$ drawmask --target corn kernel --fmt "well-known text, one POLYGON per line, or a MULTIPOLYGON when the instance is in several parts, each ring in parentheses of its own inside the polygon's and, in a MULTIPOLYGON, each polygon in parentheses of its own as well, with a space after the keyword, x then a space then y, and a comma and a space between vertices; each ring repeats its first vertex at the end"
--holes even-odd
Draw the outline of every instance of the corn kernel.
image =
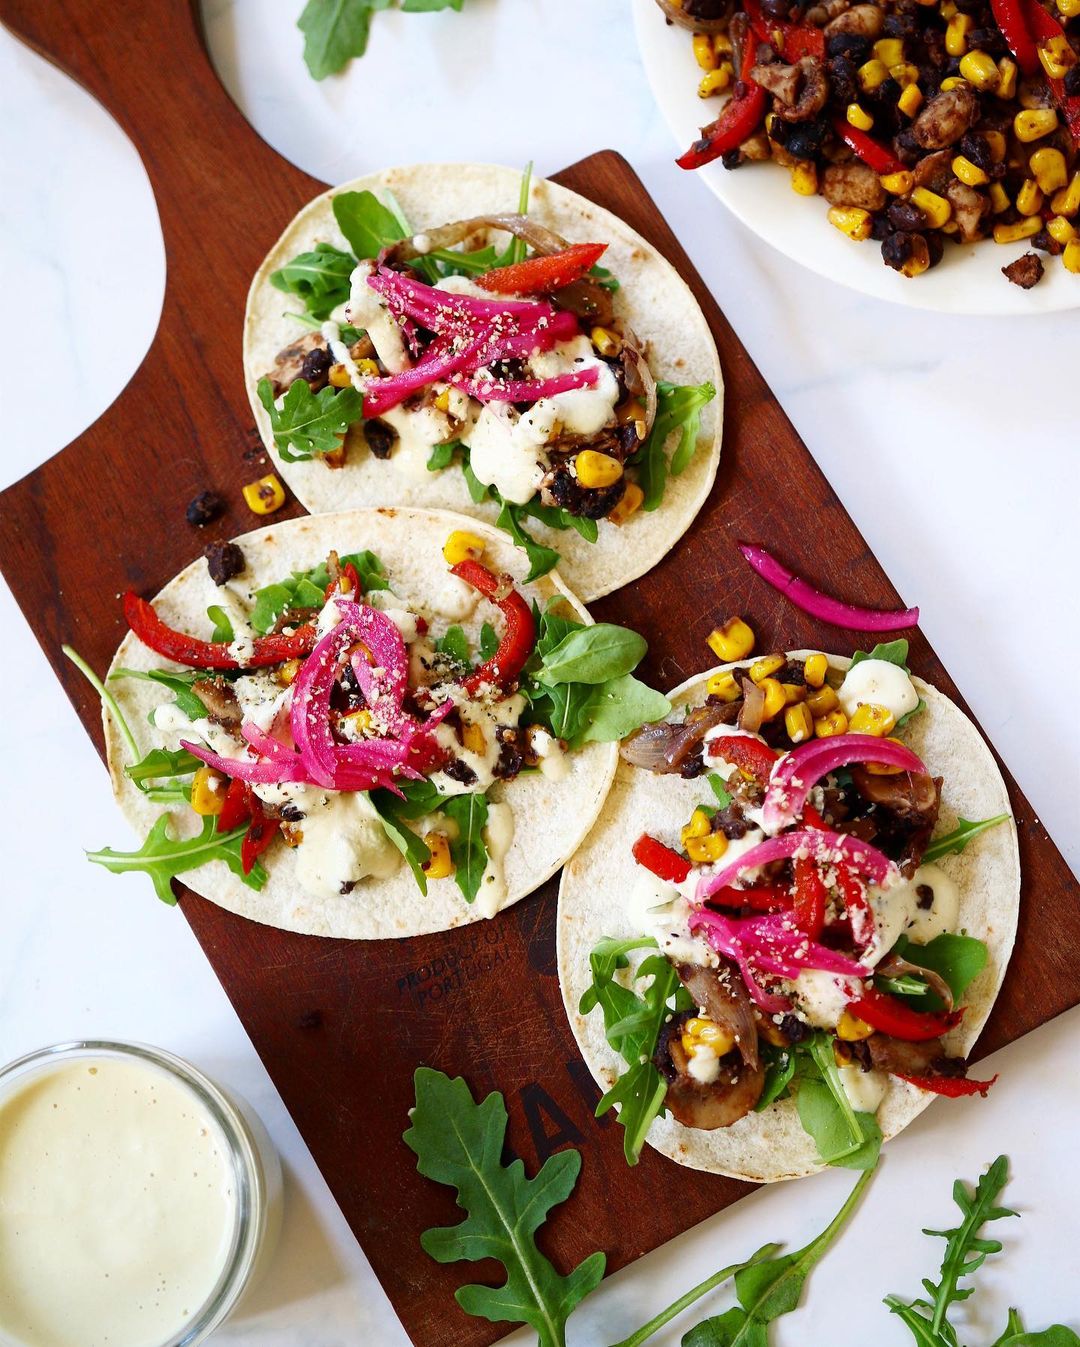
POLYGON ((1078 236, 1076 228, 1069 220, 1060 216, 1056 216, 1047 221, 1046 228, 1051 237, 1060 244, 1065 245, 1078 236))
POLYGON ((998 97, 1004 100, 1012 99, 1016 93, 1018 70, 1016 63, 1008 57, 1001 57, 998 62, 999 81, 996 92, 998 97))
POLYGON ((950 220, 941 226, 941 232, 948 236, 954 236, 959 232, 959 228, 955 220, 950 220))
POLYGON ((869 131, 874 125, 873 117, 858 104, 853 102, 848 105, 846 111, 846 120, 855 128, 864 131, 869 131))
POLYGON ((814 688, 821 688, 824 684, 828 669, 828 661, 827 656, 821 653, 814 653, 807 657, 804 663, 804 675, 807 685, 814 688))
POLYGON ((1075 274, 1080 274, 1080 240, 1074 239, 1066 244, 1062 257, 1063 264, 1068 271, 1075 274))
POLYGON ((1009 244, 1031 237, 1040 231, 1042 226, 1041 216, 1029 216, 1013 224, 1000 223, 994 226, 993 235, 995 242, 1001 244, 1009 244))
POLYGON ((696 62, 702 70, 707 72, 716 69, 719 64, 719 56, 709 35, 701 32, 693 35, 692 44, 693 52, 696 62))
POLYGON ((254 513, 267 515, 277 510, 285 503, 285 492, 277 476, 272 473, 243 486, 242 493, 247 504, 254 513))
POLYGON ((723 92, 731 85, 733 78, 733 68, 730 62, 725 61, 717 69, 710 71, 703 76, 698 85, 698 96, 703 99, 711 97, 723 92))
POLYGON ((622 497, 616 505, 609 513, 607 517, 608 521, 617 526, 624 524, 642 505, 644 498, 644 491, 636 483, 628 483, 622 497))
POLYGON ((713 33, 712 40, 715 51, 722 56, 732 54, 733 48, 730 37, 725 33, 713 33))
POLYGON ((701 864, 710 864, 720 859, 727 850, 728 842, 726 836, 720 832, 714 832, 703 838, 690 838, 684 845, 687 854, 694 863, 701 864))
POLYGON ((467 723, 462 730, 462 743, 465 750, 478 756, 482 756, 486 749, 486 741, 482 727, 475 723, 467 723))
POLYGON ((1080 0, 1056 0, 1059 13, 1067 19, 1077 17, 1080 13, 1080 0))
POLYGON ((846 716, 842 710, 834 710, 824 715, 814 719, 815 736, 824 738, 847 733, 848 721, 846 716))
POLYGON ((785 727, 788 737, 792 743, 798 744, 807 740, 813 736, 814 730, 813 718, 806 704, 802 703, 790 706, 785 711, 785 727))
POLYGON ((926 188, 918 187, 912 193, 910 199, 924 214, 930 227, 935 228, 940 228, 950 219, 952 212, 952 207, 948 200, 926 188))
POLYGON ((759 658, 752 663, 749 672, 753 683, 759 684, 783 667, 786 662, 785 655, 771 654, 759 658))
POLYGON ((909 194, 914 186, 914 176, 912 172, 905 170, 880 176, 879 180, 885 191, 892 195, 901 196, 909 194))
POLYGON ((953 17, 958 12, 958 8, 954 0, 941 0, 940 9, 941 17, 947 21, 953 17))
POLYGON ((618 460, 606 454, 593 450, 586 449, 579 452, 574 459, 577 478, 582 486, 588 488, 606 488, 618 481, 623 476, 623 466, 618 460))
POLYGON ((602 326, 597 326, 592 328, 590 335, 591 342, 601 356, 611 358, 619 354, 622 344, 620 337, 614 332, 602 326))
POLYGON ((791 705, 804 702, 807 696, 807 690, 804 684, 788 683, 780 683, 785 695, 785 701, 787 705, 791 705))
MULTIPOLYGON (((868 763, 863 764, 868 772, 875 775, 891 775, 898 774, 904 770, 903 768, 883 763, 868 763)), ((902 741, 891 736, 886 738, 888 742, 903 746, 902 741)))
POLYGON ((1014 116, 1014 132, 1019 141, 1029 143, 1047 136, 1057 129, 1059 123, 1056 109, 1035 108, 1022 110, 1014 116))
POLYGON ((1025 179, 1018 192, 1016 200, 1016 207, 1020 214, 1026 216, 1035 216, 1041 212, 1043 201, 1043 195, 1036 182, 1032 179, 1025 179))
POLYGON ((818 190, 818 177, 815 163, 808 161, 801 161, 793 167, 791 174, 791 184, 794 191, 805 196, 811 196, 816 194, 818 190))
POLYGON ((441 879, 450 877, 455 869, 451 856, 448 838, 443 832, 431 831, 425 835, 424 841, 431 853, 429 859, 421 865, 428 879, 441 879))
POLYGON ((945 45, 947 53, 954 57, 961 57, 966 53, 968 44, 968 35, 974 26, 974 20, 970 15, 962 13, 955 13, 947 22, 945 37, 945 45))
POLYGON ((195 813, 201 816, 218 816, 223 810, 227 788, 227 778, 221 773, 207 766, 201 766, 194 774, 191 789, 191 806, 195 813))
POLYGON ((372 719, 371 712, 366 708, 361 708, 342 717, 342 727, 348 731, 347 737, 358 739, 372 728, 372 719))
POLYGON ((292 659, 276 667, 272 674, 273 680, 283 687, 290 686, 295 679, 300 670, 302 662, 298 659, 292 659))
POLYGON ((964 55, 960 61, 959 74, 981 92, 992 93, 1000 86, 1001 75, 997 65, 991 56, 981 51, 972 51, 964 55))
POLYGON ((944 92, 950 91, 966 83, 961 76, 955 75, 947 78, 942 81, 939 89, 944 92))
POLYGON ((839 705, 839 699, 835 690, 826 683, 818 689, 808 695, 806 703, 815 719, 834 711, 839 705))
POLYGON ((724 701, 729 702, 735 701, 742 695, 740 686, 734 674, 729 671, 721 671, 711 676, 707 681, 706 687, 709 695, 717 697, 724 701))
POLYGON ((850 732, 885 737, 895 726, 896 718, 888 708, 880 704, 870 703, 860 703, 849 719, 850 732))
POLYGON ((684 1051, 691 1059, 701 1047, 706 1047, 717 1057, 722 1057, 731 1051, 735 1045, 734 1037, 730 1031, 708 1018, 695 1016, 687 1019, 684 1024, 681 1035, 681 1043, 684 1051))
POLYGON ((443 548, 443 555, 446 562, 452 566, 469 559, 478 561, 485 551, 485 540, 474 533, 463 530, 455 530, 448 536, 443 548))
POLYGON ((775 678, 767 677, 760 681, 758 685, 765 695, 763 714, 763 720, 768 721, 773 719, 786 706, 786 699, 782 685, 775 678))
POLYGON ((434 407, 439 411, 445 413, 449 411, 450 401, 450 389, 446 388, 435 397, 434 402, 434 407))
POLYGON ((995 130, 982 132, 983 137, 990 151, 992 162, 996 164, 1004 161, 1007 147, 1006 139, 1003 133, 995 130))
POLYGON ((914 118, 922 104, 924 96, 917 83, 910 83, 902 92, 897 105, 901 112, 909 118, 914 118))
POLYGON ((1062 80, 1076 62, 1077 58, 1064 32, 1051 37, 1037 48, 1038 57, 1049 79, 1062 80))
POLYGON ((988 176, 984 170, 980 168, 965 156, 957 155, 952 160, 951 167, 954 174, 960 181, 972 187, 982 186, 988 182, 988 176))
POLYGON ((645 407, 638 399, 629 399, 616 409, 616 419, 621 426, 633 422, 638 434, 638 438, 643 440, 646 436, 645 407))
POLYGON ((681 829, 680 840, 683 847, 691 840, 709 836, 712 831, 712 824, 709 815, 703 810, 699 808, 694 810, 689 823, 681 829))
POLYGON ((830 223, 854 241, 862 241, 870 237, 873 222, 870 213, 860 208, 830 207, 827 217, 830 223))
POLYGON ((337 469, 344 466, 347 456, 347 443, 354 430, 360 426, 357 422, 346 434, 345 438, 335 449, 321 453, 319 457, 323 465, 331 469, 337 469))
POLYGON ((1001 183, 994 182, 990 184, 989 193, 993 213, 999 214, 1008 209, 1012 203, 1001 183))
POLYGON ((902 62, 904 58, 903 40, 897 38, 882 38, 873 43, 873 55, 886 66, 890 68, 902 62))
POLYGON ((874 1031, 873 1027, 845 1009, 838 1020, 836 1033, 839 1038, 846 1042, 860 1041, 869 1037, 874 1031))
POLYGON ((720 627, 713 630, 707 638, 707 643, 716 656, 723 661, 729 663, 749 657, 754 645, 754 637, 752 629, 738 616, 729 619, 720 627))
POLYGON ((299 824, 283 819, 280 824, 280 835, 283 841, 290 849, 294 849, 303 842, 303 829, 299 824))
POLYGON ((328 376, 328 381, 330 385, 336 388, 341 389, 351 386, 351 376, 347 366, 343 363, 336 363, 330 369, 328 376))
POLYGON ((1043 193, 1050 194, 1066 186, 1068 179, 1067 167, 1064 155, 1060 150, 1050 147, 1041 147, 1030 156, 1029 170, 1043 193))
POLYGON ((356 368, 359 375, 365 378, 371 378, 378 377, 379 373, 379 367, 376 361, 370 358, 362 358, 355 361, 356 368))
POLYGON ((889 67, 889 75, 905 90, 909 87, 917 84, 919 77, 919 71, 917 66, 910 62, 900 62, 889 67))
POLYGON ((1059 190, 1052 199, 1051 207, 1055 214, 1070 217, 1080 212, 1080 168, 1073 175, 1067 186, 1059 190))
MULTIPOLYGON (((880 59, 871 59, 863 64, 857 71, 857 76, 860 88, 865 92, 872 92, 881 86, 889 77, 888 65, 880 59)), ((869 129, 864 127, 860 129, 869 129)))

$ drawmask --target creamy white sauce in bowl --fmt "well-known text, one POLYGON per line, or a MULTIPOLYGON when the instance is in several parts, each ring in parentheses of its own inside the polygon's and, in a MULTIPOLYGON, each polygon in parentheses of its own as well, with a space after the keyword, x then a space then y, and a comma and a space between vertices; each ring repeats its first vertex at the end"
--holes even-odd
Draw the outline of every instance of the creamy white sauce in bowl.
POLYGON ((223 1323, 268 1258, 280 1223, 281 1172, 277 1156, 260 1122, 188 1064, 166 1052, 136 1044, 87 1041, 44 1048, 0 1069, 0 1346, 5 1347, 194 1347, 223 1323))

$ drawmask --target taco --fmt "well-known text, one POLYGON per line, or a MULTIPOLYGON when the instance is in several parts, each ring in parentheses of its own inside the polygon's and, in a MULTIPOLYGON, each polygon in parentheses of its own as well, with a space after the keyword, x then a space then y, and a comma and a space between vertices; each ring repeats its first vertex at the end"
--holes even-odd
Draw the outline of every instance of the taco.
POLYGON ((376 510, 297 519, 213 547, 166 586, 151 604, 131 592, 122 599, 129 627, 108 674, 103 714, 113 788, 124 813, 146 839, 137 853, 97 852, 90 857, 116 871, 145 870, 166 902, 176 874, 203 896, 251 919, 298 932, 353 938, 401 936, 445 929, 488 916, 529 894, 562 864, 594 821, 610 784, 620 737, 671 706, 632 675, 646 648, 643 638, 619 626, 595 623, 555 573, 526 584, 524 558, 503 533, 443 511, 376 510))
POLYGON ((532 580, 558 564, 573 590, 588 602, 650 570, 686 531, 708 495, 716 473, 721 443, 722 379, 712 334, 687 285, 658 251, 611 214, 565 188, 496 166, 434 163, 375 173, 322 194, 300 212, 268 254, 251 285, 245 321, 244 366, 249 398, 261 436, 295 494, 312 513, 379 505, 449 508, 499 525, 527 550, 532 580))
POLYGON ((804 651, 727 665, 690 679, 672 693, 673 715, 627 739, 611 794, 591 835, 563 871, 558 927, 559 967, 567 1013, 588 1066, 606 1092, 599 1109, 619 1106, 627 1159, 634 1163, 645 1140, 681 1164, 749 1180, 770 1181, 807 1175, 826 1164, 871 1167, 882 1141, 902 1129, 937 1095, 984 1093, 991 1082, 969 1079, 966 1058, 993 1006, 1015 937, 1019 892, 1018 844, 1005 787, 988 747, 965 715, 943 694, 908 672, 905 640, 850 659, 804 651))

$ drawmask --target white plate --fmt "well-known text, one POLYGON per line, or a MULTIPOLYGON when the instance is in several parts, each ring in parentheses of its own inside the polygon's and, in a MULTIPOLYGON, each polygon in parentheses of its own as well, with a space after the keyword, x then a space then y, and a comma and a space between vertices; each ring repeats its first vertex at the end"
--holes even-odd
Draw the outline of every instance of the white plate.
MULTIPOLYGON (((944 260, 934 269, 911 280, 883 265, 877 242, 853 243, 828 223, 824 198, 802 198, 791 190, 789 174, 774 165, 752 163, 730 172, 717 161, 696 172, 719 199, 751 230, 792 259, 833 280, 874 297, 914 307, 961 314, 1006 315, 1054 311, 1080 307, 1080 276, 1067 272, 1059 260, 1040 253, 1047 272, 1033 290, 1025 291, 1007 281, 999 269, 1030 249, 1026 243, 1001 246, 988 241, 966 246, 947 242, 944 260)), ((681 152, 697 138, 701 126, 716 118, 723 98, 700 99, 696 92, 701 73, 693 57, 689 32, 667 23, 655 0, 634 0, 634 17, 639 49, 651 88, 681 152)))

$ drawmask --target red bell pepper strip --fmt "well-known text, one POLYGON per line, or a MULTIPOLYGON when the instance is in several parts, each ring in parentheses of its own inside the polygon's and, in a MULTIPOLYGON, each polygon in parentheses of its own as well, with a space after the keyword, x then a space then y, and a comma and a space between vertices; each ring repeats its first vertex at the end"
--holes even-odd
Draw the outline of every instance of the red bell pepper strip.
POLYGON ((522 595, 515 589, 509 576, 498 576, 477 560, 468 558, 451 567, 452 574, 476 589, 500 609, 506 621, 506 630, 494 655, 463 680, 463 688, 473 695, 482 685, 493 683, 506 687, 520 673, 535 643, 535 624, 531 608, 522 595))
POLYGON ((747 35, 737 91, 725 107, 718 119, 702 130, 701 137, 675 162, 683 169, 696 169, 739 147, 758 127, 765 115, 767 104, 767 92, 751 79, 750 72, 756 61, 758 40, 752 30, 747 35))
POLYGON ((997 1074, 989 1080, 983 1081, 974 1080, 963 1077, 954 1077, 938 1075, 930 1076, 916 1076, 897 1073, 892 1073, 902 1080, 926 1091, 947 1097, 954 1098, 978 1094, 985 1098, 988 1091, 998 1078, 997 1074))
POLYGON ((709 896, 708 903, 737 908, 745 907, 764 912, 775 912, 789 909, 792 905, 791 895, 782 886, 764 886, 742 889, 731 886, 725 886, 709 896))
POLYGON ((250 788, 246 783, 238 779, 232 779, 229 784, 221 811, 217 817, 217 833, 229 833, 251 818, 251 809, 249 801, 250 788))
POLYGON ((887 146, 866 133, 853 126, 841 115, 837 114, 833 119, 834 131, 860 159, 880 175, 887 175, 904 171, 905 165, 887 146))
POLYGON ((803 809, 802 821, 807 828, 823 831, 832 831, 821 815, 813 806, 806 804, 803 809))
POLYGON ((763 787, 767 785, 772 767, 778 756, 777 752, 756 738, 738 735, 724 735, 709 742, 709 756, 734 764, 743 774, 763 787))
POLYGON ((1023 0, 990 0, 994 18, 1010 51, 1016 59, 1022 74, 1029 78, 1037 73, 1040 65, 1035 44, 1025 17, 1023 0))
POLYGON ((764 17, 758 0, 743 0, 742 6, 756 37, 762 42, 767 42, 774 46, 788 63, 796 63, 805 55, 824 60, 826 53, 826 42, 824 30, 808 24, 796 24, 775 20, 768 20, 764 17))
POLYGON ((871 988, 864 990, 862 996, 848 1005, 848 1011, 885 1035, 909 1042, 924 1042, 939 1037, 954 1027, 962 1017, 963 1011, 943 1012, 926 1012, 915 1010, 890 995, 871 988))
POLYGON ((594 243, 577 243, 552 254, 537 255, 522 262, 495 269, 476 277, 475 282, 480 288, 504 294, 532 295, 555 292, 585 276, 606 250, 608 244, 594 243))
POLYGON ((827 891, 814 860, 807 856, 794 858, 793 914, 795 921, 801 931, 805 932, 812 940, 817 940, 824 928, 827 891))
POLYGON ((258 857, 266 850, 277 834, 281 821, 276 817, 268 817, 265 813, 261 800, 248 788, 248 802, 251 812, 251 821, 241 845, 241 861, 244 874, 250 874, 258 857))
POLYGON ((129 590, 123 597, 124 614, 130 629, 146 646, 169 659, 192 668, 223 670, 262 667, 308 656, 316 642, 315 628, 303 625, 290 636, 282 634, 257 637, 254 641, 252 655, 242 663, 235 659, 227 643, 203 641, 172 629, 159 618, 152 605, 129 590))
POLYGON ((863 923, 869 931, 873 931, 871 910, 865 887, 854 873, 846 867, 838 866, 836 870, 837 882, 845 907, 849 914, 860 913, 871 917, 871 923, 863 923))
POLYGON ((677 884, 683 882, 687 877, 691 868, 689 860, 644 832, 633 844, 632 854, 636 862, 661 879, 667 882, 677 884))
MULTIPOLYGON (((1056 38, 1065 39, 1065 32, 1058 20, 1035 0, 1019 0, 1027 29, 1031 35, 1036 53, 1036 71, 1042 68, 1038 58, 1038 50, 1056 38)), ((1080 146, 1080 95, 1070 95, 1066 93, 1063 79, 1047 77, 1047 81, 1059 109, 1077 146, 1080 146)))

